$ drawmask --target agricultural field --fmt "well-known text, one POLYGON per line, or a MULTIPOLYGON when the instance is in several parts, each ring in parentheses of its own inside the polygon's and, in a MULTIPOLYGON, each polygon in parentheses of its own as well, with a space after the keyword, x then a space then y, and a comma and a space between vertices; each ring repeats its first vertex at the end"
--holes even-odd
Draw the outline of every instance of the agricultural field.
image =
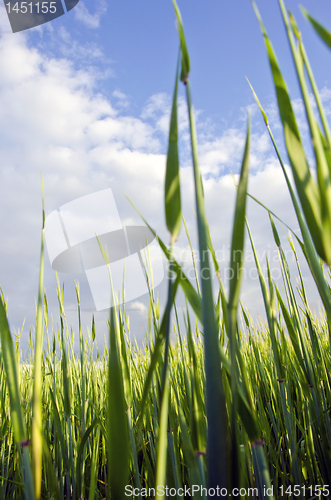
MULTIPOLYGON (((169 246, 155 236, 168 262, 167 303, 163 316, 153 285, 153 270, 146 260, 145 272, 149 293, 148 323, 143 348, 131 339, 129 317, 124 304, 110 308, 107 325, 109 338, 108 347, 98 348, 94 320, 86 338, 82 328, 79 284, 76 284, 78 331, 73 331, 66 318, 62 288, 58 280, 59 323, 51 322, 43 284, 44 262, 44 226, 41 239, 40 274, 35 333, 30 333, 28 359, 23 359, 19 336, 11 336, 4 295, 0 303, 0 330, 1 348, 0 377, 0 499, 88 499, 197 498, 232 497, 266 499, 297 498, 331 498, 331 352, 331 297, 330 278, 331 250, 331 133, 325 112, 296 21, 283 2, 279 2, 302 95, 315 163, 314 169, 310 167, 288 91, 272 45, 255 4, 254 8, 261 27, 269 59, 286 146, 295 186, 291 184, 265 111, 252 89, 286 180, 300 231, 294 232, 263 204, 269 218, 282 276, 282 288, 273 281, 267 261, 268 277, 264 277, 246 215, 252 126, 249 117, 239 180, 234 179, 237 190, 232 232, 229 283, 223 284, 206 216, 203 183, 199 165, 196 128, 190 80, 190 58, 180 11, 174 0, 180 46, 171 113, 164 194, 165 217, 170 241, 169 246), (194 265, 196 280, 191 282, 174 257, 177 237, 181 228, 186 230, 189 246, 191 242, 181 210, 181 186, 178 147, 178 86, 184 84, 187 104, 195 191, 195 206, 200 259, 194 265), (252 249, 265 308, 266 322, 255 322, 240 301, 245 239, 252 249), (310 308, 297 252, 302 252, 320 296, 320 310, 318 315, 310 308), (284 228, 297 268, 293 277, 279 235, 280 228, 284 228), (181 288, 187 302, 184 314, 176 309, 176 294, 181 288), (213 293, 211 275, 216 272, 219 277, 216 301, 213 293), (79 337, 79 356, 74 351, 74 340, 79 337)), ((331 34, 305 11, 305 16, 325 44, 331 49, 331 34)), ((100 250, 107 264, 107 252, 99 240, 100 250)))

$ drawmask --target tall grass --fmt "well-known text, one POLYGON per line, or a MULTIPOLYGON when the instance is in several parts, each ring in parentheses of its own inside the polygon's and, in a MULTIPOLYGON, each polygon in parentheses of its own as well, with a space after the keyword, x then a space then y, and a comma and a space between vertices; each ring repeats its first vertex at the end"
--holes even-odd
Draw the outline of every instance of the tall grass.
MULTIPOLYGON (((148 254, 145 269, 150 298, 148 324, 143 349, 131 341, 129 321, 124 305, 111 307, 108 323, 109 346, 100 351, 96 341, 94 317, 86 339, 83 335, 80 313, 80 291, 76 283, 80 351, 78 358, 74 352, 74 333, 66 321, 62 287, 58 280, 59 324, 49 324, 46 294, 43 290, 43 229, 42 236, 39 286, 35 336, 30 335, 29 363, 24 362, 18 338, 14 343, 10 333, 3 294, 0 303, 1 358, 0 363, 0 498, 113 499, 154 497, 153 488, 159 498, 182 497, 186 487, 197 498, 212 498, 214 492, 226 497, 239 493, 242 498, 305 498, 330 497, 331 473, 331 409, 330 344, 331 296, 329 283, 331 258, 330 227, 331 134, 296 21, 279 1, 302 94, 316 162, 317 184, 313 179, 285 82, 262 20, 254 4, 262 30, 271 67, 287 150, 295 182, 296 194, 291 184, 264 109, 254 93, 285 177, 302 234, 289 233, 288 241, 296 261, 299 283, 296 295, 287 258, 278 231, 277 215, 261 204, 268 211, 283 281, 283 294, 274 280, 267 260, 267 278, 263 274, 246 214, 250 135, 249 120, 234 214, 230 264, 232 272, 227 297, 222 280, 206 217, 202 178, 199 165, 190 74, 190 59, 179 8, 173 0, 178 26, 180 46, 171 116, 165 182, 165 210, 170 239, 169 248, 156 237, 169 263, 168 296, 164 315, 160 319, 158 299, 154 295, 152 271, 148 254), (177 93, 181 81, 185 86, 191 141, 199 249, 199 263, 194 262, 196 282, 192 285, 174 257, 174 248, 183 220, 190 247, 191 242, 181 208, 177 113, 177 93), (246 233, 253 251, 268 322, 256 325, 239 300, 246 233), (296 248, 303 252, 321 297, 321 315, 317 318, 310 309, 296 248), (180 286, 186 298, 186 307, 180 319, 176 306, 176 295, 180 286), (218 275, 219 290, 215 301, 212 288, 212 275, 218 275), (318 117, 310 100, 309 84, 313 91, 318 117), (170 342, 170 332, 175 332, 175 342, 170 342), (192 312, 197 318, 192 324, 192 312)), ((304 13, 325 43, 331 46, 331 35, 314 18, 304 13)), ((100 244, 106 263, 107 254, 100 244)))
MULTIPOLYGON (((287 336, 285 318, 291 331, 294 323, 290 316, 291 306, 282 303, 284 309, 277 312, 280 338, 277 342, 280 363, 286 375, 286 381, 278 378, 278 369, 269 329, 266 325, 255 326, 247 311, 243 310, 244 323, 237 325, 240 344, 240 365, 245 367, 246 389, 260 422, 260 437, 273 484, 285 489, 296 483, 292 449, 296 452, 301 485, 328 484, 328 469, 324 461, 319 431, 321 424, 327 428, 327 443, 330 439, 330 420, 329 415, 330 383, 327 365, 331 361, 325 317, 315 318, 308 306, 300 315, 302 332, 309 346, 308 354, 317 383, 316 402, 322 405, 322 410, 316 418, 312 393, 298 358, 300 350, 292 330, 292 339, 287 336), (283 386, 287 403, 283 406, 283 386)), ((71 498, 76 484, 76 498, 106 498, 109 469, 109 460, 107 455, 109 431, 108 399, 105 382, 108 371, 109 354, 106 349, 101 353, 90 332, 83 346, 85 361, 83 369, 73 350, 72 335, 63 317, 64 336, 61 340, 61 326, 54 325, 49 331, 50 347, 44 353, 42 368, 43 435, 48 451, 42 471, 42 498, 71 498), (82 399, 81 382, 82 371, 87 390, 87 398, 84 433, 81 415, 82 399), (63 387, 64 370, 68 387, 70 428, 68 424, 63 387), (92 352, 99 352, 95 362, 92 352), (53 350, 53 343, 62 349, 53 350)), ((204 349, 202 333, 197 325, 193 330, 187 310, 184 315, 184 332, 175 318, 176 342, 169 347, 169 410, 167 424, 166 484, 170 487, 207 485, 206 443, 204 349)), ((132 405, 119 414, 124 424, 127 414, 133 423, 129 449, 129 469, 127 483, 134 487, 155 488, 157 468, 157 446, 159 433, 161 405, 158 391, 162 373, 162 360, 156 369, 143 416, 137 426, 138 410, 155 343, 151 341, 144 349, 128 342, 128 362, 132 392, 132 405)), ((1 490, 2 498, 24 497, 24 484, 20 465, 21 451, 15 444, 13 427, 8 414, 10 404, 4 381, 4 365, 1 364, 1 490)), ((258 476, 255 469, 256 452, 239 417, 237 418, 238 459, 241 472, 240 486, 247 488, 263 487, 263 477, 258 476)), ((31 397, 32 373, 31 365, 24 363, 18 350, 20 365, 20 395, 28 433, 32 425, 31 397)), ((225 367, 223 377, 228 411, 231 411, 231 379, 225 367)), ((129 333, 122 310, 117 312, 121 327, 129 333)), ((242 398, 239 404, 240 414, 244 419, 246 409, 242 398)), ((153 336, 154 330, 152 325, 147 334, 153 336)), ((33 348, 31 344, 31 360, 33 364, 33 348)), ((281 498, 280 491, 275 496, 281 498)))

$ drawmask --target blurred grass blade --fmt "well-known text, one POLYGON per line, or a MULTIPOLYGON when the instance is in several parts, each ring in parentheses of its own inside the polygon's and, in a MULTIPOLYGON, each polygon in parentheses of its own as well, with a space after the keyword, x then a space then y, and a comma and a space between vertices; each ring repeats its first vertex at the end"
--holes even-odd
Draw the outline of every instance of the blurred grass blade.
POLYGON ((250 115, 248 121, 246 141, 237 195, 232 234, 232 239, 230 255, 230 268, 229 289, 228 312, 227 318, 228 324, 228 333, 230 345, 231 363, 231 394, 232 392, 231 425, 232 429, 231 436, 232 441, 231 448, 232 457, 231 464, 231 488, 239 487, 240 483, 239 474, 240 472, 238 450, 239 450, 237 423, 238 403, 238 384, 237 361, 237 311, 238 307, 242 273, 244 244, 246 205, 246 198, 248 177, 249 161, 250 129, 250 115))
POLYGON ((168 401, 165 401, 163 393, 166 389, 168 374, 168 365, 170 334, 170 323, 172 303, 172 290, 173 280, 172 276, 173 258, 173 244, 179 233, 181 222, 181 210, 180 187, 179 168, 178 145, 177 106, 178 82, 178 73, 180 60, 179 56, 176 71, 176 76, 170 123, 165 185, 165 211, 167 227, 171 235, 169 254, 168 291, 168 298, 166 310, 165 339, 165 347, 161 383, 161 412, 160 433, 162 427, 162 433, 159 437, 157 464, 157 481, 163 479, 163 472, 161 472, 165 458, 167 447, 167 438, 166 433, 163 437, 162 418, 166 412, 167 415, 168 401), (162 464, 159 469, 159 462, 162 464))
POLYGON ((169 135, 168 148, 166 167, 165 190, 165 211, 167 227, 171 235, 172 240, 176 239, 180 230, 181 220, 181 203, 180 186, 179 167, 178 144, 177 106, 178 82, 178 74, 179 60, 178 62, 176 72, 176 78, 173 99, 171 115, 169 135))
MULTIPOLYGON (((179 282, 183 291, 189 302, 192 308, 197 315, 198 319, 202 322, 202 312, 201 299, 199 295, 194 288, 189 280, 186 276, 182 268, 174 258, 172 260, 172 268, 179 278, 179 282)), ((130 199, 128 199, 137 212, 140 216, 146 225, 150 230, 158 242, 164 254, 169 261, 170 259, 170 252, 164 243, 161 239, 151 227, 146 220, 135 206, 130 199)))
POLYGON ((271 214, 270 215, 270 211, 268 214, 269 215, 269 219, 271 224, 273 234, 275 242, 277 247, 280 247, 281 245, 281 243, 278 232, 271 214))
POLYGON ((331 47, 331 33, 325 28, 315 19, 311 16, 309 14, 304 7, 301 6, 301 9, 304 15, 311 24, 317 33, 324 42, 330 49, 331 47))
MULTIPOLYGON (((173 256, 173 239, 174 235, 172 232, 170 247, 169 271, 168 278, 168 299, 165 314, 165 325, 164 330, 165 344, 164 357, 162 371, 160 397, 160 414, 157 446, 156 469, 156 490, 158 491, 158 486, 165 487, 166 485, 167 448, 168 441, 167 432, 169 400, 169 370, 168 366, 169 354, 170 334, 171 312, 173 302, 175 297, 173 294, 173 280, 172 276, 173 256)), ((165 495, 158 495, 158 496, 165 499, 165 495)), ((180 221, 180 212, 179 215, 179 223, 180 221)))
POLYGON ((207 221, 205 213, 204 200, 201 175, 198 160, 197 140, 195 122, 190 85, 188 78, 188 55, 181 16, 175 0, 173 0, 178 23, 178 27, 182 53, 182 74, 186 89, 186 97, 188 108, 195 189, 196 206, 198 225, 202 302, 202 312, 204 333, 206 385, 206 401, 208 428, 207 458, 208 462, 208 483, 210 487, 228 487, 228 472, 227 417, 222 379, 220 357, 218 345, 219 341, 214 307, 207 237, 207 221))
POLYGON ((303 57, 303 46, 300 32, 299 32, 294 18, 292 14, 287 12, 283 0, 279 0, 288 37, 290 44, 299 82, 310 132, 312 148, 314 152, 317 175, 317 183, 320 199, 320 214, 322 225, 320 236, 323 244, 323 255, 320 254, 321 258, 330 265, 331 263, 331 177, 321 138, 319 127, 315 118, 307 84, 305 76, 305 71, 303 57), (293 29, 299 40, 297 48, 293 34, 293 29))
POLYGON ((96 426, 99 422, 99 418, 95 418, 91 424, 84 433, 80 442, 77 454, 76 468, 77 488, 77 499, 81 498, 81 486, 82 472, 83 466, 82 462, 84 454, 84 449, 88 439, 91 434, 96 426))
POLYGON ((54 469, 50 452, 44 439, 42 441, 43 446, 43 450, 44 460, 46 468, 47 473, 47 477, 49 481, 50 490, 52 491, 53 498, 56 500, 61 500, 61 497, 58 483, 56 479, 54 469))
MULTIPOLYGON (((317 253, 299 198, 295 193, 271 131, 267 115, 253 91, 279 160, 301 231, 298 235, 266 206, 251 196, 268 213, 278 262, 269 257, 269 245, 261 250, 267 258, 260 262, 246 216, 250 120, 248 126, 233 223, 228 297, 221 276, 224 267, 219 264, 205 213, 203 183, 198 161, 197 140, 188 69, 189 61, 180 12, 174 1, 181 44, 181 71, 186 88, 192 152, 200 262, 198 266, 185 221, 184 225, 193 259, 193 267, 188 271, 173 258, 174 242, 179 230, 180 216, 177 110, 177 82, 174 94, 168 156, 175 162, 168 165, 165 202, 171 238, 169 249, 151 229, 169 265, 169 282, 167 302, 164 310, 154 289, 152 263, 148 246, 142 264, 146 279, 149 298, 144 343, 131 342, 130 322, 125 307, 124 285, 118 296, 114 292, 107 251, 97 239, 109 272, 113 304, 107 322, 109 346, 106 341, 102 352, 97 345, 99 323, 92 314, 88 319, 88 338, 84 339, 79 286, 75 282, 78 311, 78 332, 67 323, 64 307, 64 287, 56 278, 60 312, 58 324, 54 323, 46 298, 42 293, 43 249, 42 245, 35 338, 30 331, 27 337, 28 353, 25 358, 23 327, 14 333, 10 333, 4 296, 0 287, 0 500, 35 500, 35 489, 40 498, 78 500, 142 498, 159 486, 169 488, 157 498, 188 497, 210 499, 221 491, 221 496, 230 497, 235 486, 241 498, 256 497, 260 500, 296 496, 301 500, 329 497, 328 487, 331 483, 331 384, 330 365, 331 311, 330 266, 325 266, 317 253), (246 223, 256 267, 248 271, 257 271, 267 319, 254 322, 247 308, 239 300, 246 223), (306 280, 310 269, 323 302, 317 312, 309 307, 306 280), (180 322, 177 311, 183 299, 177 295, 179 284, 184 294, 186 306, 180 322), (301 273, 297 242, 309 266, 301 273), (284 247, 277 222, 288 229, 284 247), (47 336, 47 349, 42 348, 43 328, 47 336), (299 276, 297 288, 293 281, 293 268, 299 276), (32 471, 30 456, 31 450, 37 466, 32 471), (211 286, 212 275, 217 286, 214 295, 211 286), (35 424, 33 442, 29 438, 35 424), (171 327, 172 307, 175 319, 171 327), (40 439, 43 454, 40 462, 40 439)), ((317 167, 316 205, 322 228, 327 233, 328 176, 331 172, 331 136, 327 119, 295 18, 285 10, 283 0, 279 0, 301 87, 317 167), (309 81, 317 106, 310 104, 309 81)), ((296 134, 295 115, 288 109, 282 112, 287 146, 298 162, 297 149, 304 155, 303 146, 296 134)), ((280 107, 287 106, 289 96, 270 45, 267 45, 280 107)), ((328 235, 321 234, 321 241, 326 247, 328 235)), ((301 168, 300 175, 309 166, 307 161, 301 168)), ((138 302, 139 312, 145 312, 138 302)))
MULTIPOLYGON (((168 436, 167 438, 168 420, 169 394, 169 373, 167 369, 166 375, 166 379, 164 385, 161 402, 160 409, 159 425, 158 436, 157 451, 156 470, 156 491, 158 491, 158 487, 162 487, 165 492, 166 480, 167 452, 167 444, 168 436)), ((165 493, 162 495, 158 493, 157 497, 164 500, 167 498, 165 493)))
POLYGON ((26 441, 26 431, 20 402, 19 379, 18 370, 13 342, 11 337, 5 309, 2 299, 0 301, 0 321, 1 343, 1 352, 6 374, 6 378, 10 401, 10 411, 15 440, 16 440, 17 444, 26 441))
POLYGON ((286 85, 282 75, 272 46, 265 29, 259 12, 254 2, 253 5, 263 33, 273 77, 281 120, 283 125, 286 145, 298 194, 308 227, 317 252, 325 261, 329 261, 328 249, 324 244, 323 222, 322 219, 320 194, 311 174, 302 143, 299 131, 286 85))
MULTIPOLYGON (((290 230, 298 242, 307 261, 321 297, 322 301, 327 312, 328 317, 331 318, 331 299, 329 287, 326 281, 321 268, 319 259, 310 233, 295 194, 288 176, 286 170, 270 127, 267 116, 261 105, 259 100, 249 81, 254 96, 263 116, 268 129, 269 134, 273 144, 287 184, 300 228, 303 240, 303 243, 290 227, 268 208, 250 194, 248 195, 275 217, 290 230)), ((330 333, 330 341, 331 339, 331 331, 330 333)))
MULTIPOLYGON (((297 38, 299 45, 299 47, 309 79, 314 95, 316 101, 317 107, 323 127, 325 135, 326 140, 328 145, 328 151, 330 154, 331 144, 331 134, 328 121, 326 115, 318 89, 310 64, 306 51, 303 44, 301 35, 294 18, 290 11, 289 13, 290 21, 294 33, 297 38)), ((329 170, 331 167, 330 162, 329 164, 329 170)), ((321 139, 323 142, 323 135, 321 139)))
POLYGON ((178 29, 180 41, 182 55, 181 59, 182 63, 181 70, 181 81, 185 83, 188 78, 190 70, 190 61, 185 38, 182 20, 181 15, 179 9, 175 0, 173 0, 174 7, 178 24, 178 29))
POLYGON ((42 365, 43 329, 43 289, 44 267, 44 224, 45 220, 44 203, 44 195, 43 182, 41 178, 42 186, 42 223, 40 261, 39 272, 39 283, 37 311, 35 343, 34 370, 33 398, 32 421, 32 428, 31 432, 32 442, 32 467, 36 500, 41 499, 42 464, 43 451, 42 420, 42 365))
MULTIPOLYGON (((138 423, 142 417, 143 417, 147 400, 151 386, 153 376, 156 371, 160 358, 161 349, 165 338, 165 334, 167 322, 167 315, 168 313, 166 308, 161 324, 160 329, 156 338, 155 341, 153 353, 152 353, 148 370, 145 380, 141 400, 139 409, 140 413, 138 423)), ((178 276, 172 287, 172 303, 173 305, 176 296, 179 280, 178 276)))
POLYGON ((277 377, 280 379, 284 378, 284 370, 281 359, 281 355, 279 351, 279 346, 277 341, 277 337, 275 328, 276 322, 276 317, 275 319, 276 312, 272 302, 270 299, 270 295, 268 289, 261 267, 250 229, 247 219, 246 220, 246 224, 253 253, 254 258, 257 270, 265 308, 266 312, 269 329, 269 334, 271 338, 275 367, 276 367, 277 377))
MULTIPOLYGON (((194 451, 190 437, 189 431, 187 426, 183 412, 180 406, 178 406, 178 413, 181 431, 182 435, 183 449, 183 453, 186 461, 187 461, 189 468, 189 472, 191 484, 198 485, 202 485, 201 477, 199 471, 194 454, 194 451)), ((199 498, 204 498, 202 494, 199 498)))
POLYGON ((185 229, 186 234, 189 244, 192 256, 193 265, 194 269, 195 276, 197 288, 199 295, 201 295, 200 285, 199 282, 197 269, 196 262, 192 245, 188 229, 184 216, 182 214, 182 217, 185 229))
POLYGON ((250 135, 250 117, 248 121, 246 141, 237 195, 235 211, 232 234, 232 238, 230 258, 230 271, 228 308, 229 312, 235 319, 233 326, 234 330, 236 326, 236 317, 239 300, 240 287, 241 283, 243 259, 246 207, 246 198, 248 178, 249 157, 250 135))
POLYGON ((5 370, 6 378, 10 401, 10 415, 14 433, 15 441, 18 446, 23 446, 23 457, 24 475, 25 493, 28 500, 34 500, 35 498, 32 472, 29 455, 28 443, 25 424, 21 407, 19 385, 19 379, 18 370, 13 342, 11 337, 7 319, 5 306, 2 297, 0 299, 0 325, 1 347, 1 352, 5 370))
POLYGON ((110 494, 109 498, 119 499, 123 497, 125 487, 128 483, 129 465, 129 436, 127 419, 125 413, 127 409, 125 405, 123 381, 116 337, 114 314, 114 307, 112 307, 110 313, 110 321, 109 330, 110 340, 108 370, 108 400, 107 404, 108 436, 109 478, 110 494))

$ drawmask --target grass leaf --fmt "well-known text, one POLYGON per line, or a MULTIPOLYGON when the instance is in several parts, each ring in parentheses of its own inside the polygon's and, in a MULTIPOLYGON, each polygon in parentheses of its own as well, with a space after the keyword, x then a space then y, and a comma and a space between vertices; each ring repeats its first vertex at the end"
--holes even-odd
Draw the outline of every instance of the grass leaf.
POLYGON ((165 211, 167 227, 173 240, 177 238, 180 229, 181 221, 181 203, 180 186, 179 167, 178 144, 177 106, 178 82, 178 66, 177 64, 176 75, 176 79, 172 106, 170 126, 169 134, 168 149, 166 167, 165 190, 165 211))

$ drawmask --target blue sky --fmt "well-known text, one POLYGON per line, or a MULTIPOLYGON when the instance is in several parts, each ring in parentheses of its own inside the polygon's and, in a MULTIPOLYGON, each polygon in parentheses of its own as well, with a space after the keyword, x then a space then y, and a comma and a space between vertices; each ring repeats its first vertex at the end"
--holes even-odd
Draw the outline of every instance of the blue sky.
MULTIPOLYGON (((92 62, 102 71, 110 70, 113 78, 102 85, 103 94, 111 93, 112 89, 118 89, 132 98, 132 107, 138 110, 154 92, 169 92, 173 85, 173 77, 178 46, 178 40, 171 1, 150 1, 135 2, 128 0, 117 2, 96 1, 83 3, 92 16, 77 15, 77 11, 82 5, 82 0, 79 7, 52 23, 53 34, 46 34, 50 26, 44 28, 43 42, 51 55, 60 57, 62 52, 56 49, 56 44, 64 42, 58 39, 58 30, 64 28, 71 36, 73 45, 78 44, 81 48, 95 46, 104 55, 92 62)), ((245 75, 251 80, 262 100, 269 99, 273 91, 261 34, 250 0, 227 1, 221 0, 209 0, 205 2, 183 0, 178 3, 181 10, 192 63, 191 76, 196 107, 217 120, 235 119, 240 107, 245 106, 250 99, 250 91, 245 80, 245 75)), ((263 1, 256 2, 273 43, 290 87, 296 83, 279 8, 277 1, 263 1)), ((315 62, 316 76, 321 85, 328 84, 330 77, 327 64, 318 64, 322 60, 329 57, 328 51, 314 34, 312 29, 303 18, 297 1, 290 0, 287 4, 299 22, 309 54, 315 62)), ((331 6, 329 0, 319 0, 313 3, 308 0, 299 3, 326 25, 331 15, 331 6)), ((30 33, 32 43, 38 44, 39 34, 30 33)))
MULTIPOLYGON (((48 24, 23 33, 9 34, 4 8, 0 10, 0 114, 0 208, 2 216, 0 223, 0 282, 5 295, 9 300, 8 311, 12 327, 18 329, 26 316, 25 333, 34 321, 34 299, 37 289, 40 236, 40 171, 44 177, 47 213, 75 199, 109 187, 113 190, 121 217, 128 223, 140 221, 122 194, 127 193, 163 238, 167 241, 163 205, 163 189, 167 133, 178 49, 178 38, 171 0, 152 0, 111 2, 106 0, 80 1, 78 6, 64 16, 48 24)), ((249 78, 267 111, 278 141, 282 145, 282 136, 264 43, 251 3, 247 0, 228 1, 220 0, 179 0, 191 59, 191 81, 197 120, 201 168, 205 179, 206 206, 215 246, 221 253, 230 241, 235 190, 230 173, 239 171, 243 148, 248 107, 253 115, 250 191, 293 226, 297 227, 283 179, 245 77, 249 78)), ((257 3, 281 64, 304 137, 307 133, 298 89, 277 0, 262 0, 257 3)), ((297 1, 286 2, 297 19, 329 115, 331 94, 330 54, 302 16, 297 1)), ((179 103, 183 204, 183 210, 195 245, 195 221, 191 208, 194 203, 184 92, 181 88, 179 103)), ((273 251, 269 222, 262 210, 249 202, 248 215, 259 252, 273 251)), ((248 275, 243 287, 242 300, 255 316, 264 314, 257 280, 248 275)), ((331 29, 331 5, 329 0, 301 1, 310 13, 331 29)), ((129 305, 134 332, 138 335, 146 321, 148 301, 145 297, 129 305)), ((51 309, 56 319, 55 276, 46 255, 45 281, 51 309)), ((63 275, 67 289, 68 320, 75 322, 73 280, 81 276, 63 275)), ((183 231, 177 245, 178 259, 190 268, 188 246, 183 231)), ((81 282, 85 311, 84 322, 90 325, 91 311, 87 282, 81 282)), ((319 304, 304 264, 303 269, 314 306, 319 304)), ((96 313, 102 338, 105 313, 96 313)), ((162 300, 165 296, 165 283, 158 288, 162 300)), ((247 269, 253 268, 253 263, 247 258, 247 269)))

